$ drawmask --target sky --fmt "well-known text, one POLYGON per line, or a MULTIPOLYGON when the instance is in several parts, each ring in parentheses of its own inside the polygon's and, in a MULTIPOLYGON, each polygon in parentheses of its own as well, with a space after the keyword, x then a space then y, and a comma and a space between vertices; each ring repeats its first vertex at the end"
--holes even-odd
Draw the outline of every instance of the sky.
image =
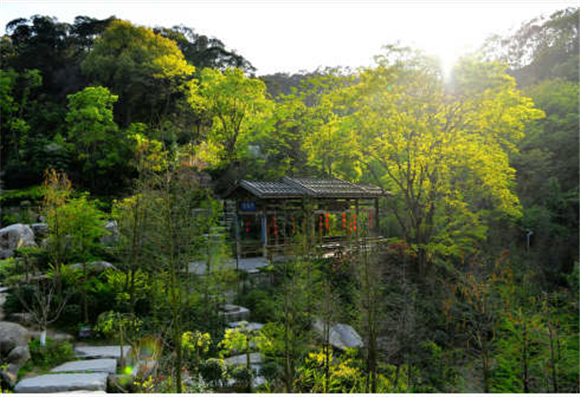
POLYGON ((0 0, 0 33, 4 35, 6 23, 16 18, 27 18, 36 14, 53 16, 62 22, 73 22, 75 16, 84 15, 101 19, 113 15, 139 25, 152 27, 159 26, 169 27, 181 24, 193 28, 198 33, 216 37, 250 61, 257 69, 258 75, 280 72, 293 73, 328 66, 346 66, 354 68, 372 64, 373 56, 380 53, 383 45, 397 42, 419 48, 439 58, 444 69, 448 72, 458 57, 479 47, 493 33, 505 34, 521 25, 525 21, 541 15, 549 15, 557 10, 571 6, 578 6, 578 1, 498 0, 477 1, 461 0, 358 0, 237 0, 189 1, 181 0, 153 1, 143 0, 57 1, 0 0))

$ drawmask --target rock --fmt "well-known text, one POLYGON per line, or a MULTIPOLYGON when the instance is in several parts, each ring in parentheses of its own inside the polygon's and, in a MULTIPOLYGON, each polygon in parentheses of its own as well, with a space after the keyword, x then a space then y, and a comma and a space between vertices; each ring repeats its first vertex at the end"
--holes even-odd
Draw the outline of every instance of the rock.
MULTIPOLYGON (((330 327, 330 344, 335 347, 341 350, 345 350, 348 348, 358 348, 363 346, 363 342, 362 339, 354 329, 354 328, 347 324, 337 323, 330 327)), ((321 336, 323 332, 323 324, 321 320, 317 319, 314 324, 314 328, 321 336)))
POLYGON ((18 324, 7 322, 0 322, 0 357, 6 358, 2 361, 8 365, 5 367, 0 366, 0 379, 3 384, 11 388, 15 385, 18 375, 19 368, 30 359, 30 352, 28 346, 29 337, 27 330, 18 324))
POLYGON ((25 328, 18 324, 9 322, 0 322, 0 356, 4 356, 9 354, 11 350, 17 346, 28 345, 29 339, 28 331, 25 328))
MULTIPOLYGON (((229 357, 224 359, 224 363, 229 366, 242 365, 246 365, 247 361, 246 354, 242 354, 229 357)), ((263 362, 262 358, 261 353, 254 352, 256 353, 250 353, 250 365, 260 364, 263 362)))
MULTIPOLYGON (((95 359, 112 358, 118 361, 120 360, 120 346, 80 346, 75 348, 75 355, 80 358, 90 359, 95 359)), ((129 355, 131 348, 130 346, 123 346, 124 357, 126 362, 129 355)))
POLYGON ((0 287, 0 321, 2 321, 4 319, 4 315, 3 306, 6 300, 7 295, 6 291, 9 290, 5 287, 0 287))
MULTIPOLYGON (((115 269, 114 265, 108 262, 102 261, 94 261, 96 262, 91 262, 86 264, 86 268, 88 272, 99 273, 103 272, 107 269, 111 268, 115 269)), ((70 265, 70 269, 78 269, 82 270, 84 264, 80 263, 70 265)))
POLYGON ((225 317, 226 322, 234 322, 248 319, 250 315, 250 310, 246 308, 240 306, 229 304, 225 304, 220 314, 225 317))
POLYGON ((74 361, 68 362, 54 368, 49 372, 104 372, 112 374, 116 373, 117 363, 116 359, 94 359, 92 360, 88 360, 74 361))
POLYGON ((34 319, 32 314, 30 313, 14 313, 10 315, 10 319, 15 322, 24 326, 29 326, 33 324, 34 323, 34 319))
POLYGON ((14 387, 18 378, 19 366, 15 364, 8 364, 4 370, 0 370, 0 379, 1 383, 6 384, 10 389, 14 387))
POLYGON ((36 241, 39 242, 43 239, 48 236, 49 232, 48 224, 46 223, 35 223, 30 225, 31 230, 32 229, 36 241))
POLYGON ((106 391, 108 373, 74 373, 72 374, 48 374, 22 380, 15 386, 14 391, 17 393, 48 393, 81 391, 106 391))
POLYGON ((256 332, 262 329, 264 325, 260 323, 250 322, 248 322, 244 320, 245 321, 241 321, 233 322, 228 323, 228 329, 234 329, 238 328, 243 327, 248 331, 256 332))
POLYGON ((34 238, 34 234, 32 230, 28 225, 18 224, 13 224, 0 230, 0 259, 4 259, 13 256, 14 250, 23 247, 37 247, 34 238))
POLYGON ((16 347, 10 351, 6 360, 9 364, 14 364, 20 367, 30 359, 30 351, 28 345, 22 345, 16 347))
POLYGON ((111 245, 117 242, 118 242, 120 235, 117 221, 108 221, 104 227, 108 234, 102 237, 101 238, 101 243, 107 245, 111 245))

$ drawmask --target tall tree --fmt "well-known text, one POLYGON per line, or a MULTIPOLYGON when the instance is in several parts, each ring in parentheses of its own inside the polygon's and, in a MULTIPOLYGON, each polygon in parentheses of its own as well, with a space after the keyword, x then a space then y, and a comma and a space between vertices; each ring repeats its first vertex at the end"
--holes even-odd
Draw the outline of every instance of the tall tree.
POLYGON ((192 107, 202 113, 207 113, 212 120, 212 124, 205 141, 210 145, 206 149, 213 152, 214 167, 226 168, 234 162, 248 155, 249 146, 259 135, 268 133, 270 129, 268 123, 272 105, 271 101, 266 97, 266 86, 261 80, 246 77, 241 69, 228 69, 223 72, 207 68, 201 71, 199 94, 191 97, 192 107))
POLYGON ((89 186, 94 192, 97 188, 102 192, 110 192, 115 188, 122 186, 123 168, 127 168, 126 156, 129 152, 129 146, 124 132, 119 130, 113 119, 113 105, 118 99, 117 95, 112 95, 108 89, 103 87, 88 87, 75 94, 69 96, 69 111, 66 116, 68 127, 68 140, 73 145, 77 163, 82 172, 78 177, 85 186, 89 186))
POLYGON ((418 271, 425 271, 436 255, 461 255, 472 250, 475 242, 486 237, 486 218, 493 215, 517 218, 521 215, 518 199, 513 190, 514 171, 509 164, 509 154, 515 150, 515 144, 521 139, 526 122, 542 117, 542 112, 534 108, 531 100, 518 91, 514 79, 505 74, 505 66, 495 63, 483 63, 470 59, 464 59, 455 70, 451 87, 445 87, 439 71, 430 59, 408 50, 390 47, 384 57, 378 57, 379 66, 361 72, 359 85, 347 89, 346 103, 353 109, 343 122, 359 131, 360 162, 376 176, 376 181, 395 194, 389 203, 405 239, 417 253, 418 271))
POLYGON ((240 55, 232 51, 227 50, 225 44, 220 40, 214 37, 210 37, 196 33, 192 28, 181 25, 168 28, 155 29, 155 32, 176 42, 178 46, 183 53, 186 60, 193 65, 199 70, 206 68, 211 68, 225 70, 228 68, 239 68, 248 73, 254 73, 255 69, 250 62, 240 55))
POLYGON ((158 123, 167 115, 176 97, 182 96, 183 92, 191 89, 194 67, 187 63, 175 42, 160 35, 147 28, 135 26, 126 21, 116 20, 111 22, 101 37, 97 39, 93 49, 82 63, 82 71, 94 81, 107 87, 120 98, 118 113, 120 124, 125 127, 133 122, 158 123), (150 95, 153 91, 157 95, 150 95))

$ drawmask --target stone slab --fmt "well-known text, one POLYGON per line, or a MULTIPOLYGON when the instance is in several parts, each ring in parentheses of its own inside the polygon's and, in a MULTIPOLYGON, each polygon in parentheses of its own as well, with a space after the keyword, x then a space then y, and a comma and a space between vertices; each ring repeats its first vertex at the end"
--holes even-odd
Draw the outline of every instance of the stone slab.
POLYGON ((225 304, 223 310, 219 313, 224 317, 227 322, 234 322, 243 320, 247 320, 250 316, 250 310, 246 308, 237 305, 225 304))
POLYGON ((231 322, 227 324, 229 329, 234 329, 239 328, 245 326, 245 329, 249 331, 257 331, 261 330, 264 326, 263 324, 259 323, 252 322, 248 322, 244 320, 244 321, 231 322))
POLYGON ((117 359, 111 358, 113 359, 98 359, 88 360, 74 361, 68 362, 54 368, 49 372, 97 372, 116 373, 117 363, 117 359))
MULTIPOLYGON (((237 355, 224 359, 224 363, 229 366, 240 365, 246 365, 246 361, 247 359, 246 354, 239 354, 241 355, 237 355)), ((262 361, 262 357, 260 353, 254 352, 256 353, 250 353, 250 364, 260 364, 264 361, 262 361)))
POLYGON ((99 391, 106 392, 108 373, 75 373, 73 374, 50 374, 24 379, 16 385, 14 391, 17 393, 53 393, 62 392, 85 391, 99 391))
MULTIPOLYGON (((120 346, 79 346, 75 348, 75 355, 80 358, 91 359, 102 359, 109 358, 116 359, 118 362, 120 359, 120 346)), ((124 357, 127 358, 130 352, 131 348, 130 346, 123 346, 124 357)))

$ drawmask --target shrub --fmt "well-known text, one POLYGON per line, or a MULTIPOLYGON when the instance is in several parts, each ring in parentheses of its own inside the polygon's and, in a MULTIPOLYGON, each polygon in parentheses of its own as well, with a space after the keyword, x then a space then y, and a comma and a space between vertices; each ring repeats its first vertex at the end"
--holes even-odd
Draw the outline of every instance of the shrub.
POLYGON ((219 383, 225 378, 226 374, 226 367, 222 359, 210 358, 200 364, 200 373, 205 381, 207 381, 212 387, 216 388, 219 383))
POLYGON ((34 293, 34 289, 29 285, 22 285, 20 288, 20 298, 19 297, 15 289, 11 289, 7 295, 3 308, 6 317, 10 317, 12 314, 17 313, 26 312, 26 310, 20 299, 21 297, 29 306, 32 304, 34 293))
POLYGON ((245 307, 249 308, 255 321, 266 323, 273 320, 273 313, 275 313, 275 303, 272 297, 272 292, 270 291, 259 289, 255 289, 244 295, 240 300, 240 304, 245 307))
POLYGON ((264 377, 268 382, 272 383, 279 379, 283 378, 283 369, 281 365, 273 361, 265 362, 261 368, 260 367, 259 375, 264 377))
POLYGON ((238 386, 246 387, 247 391, 251 389, 252 380, 254 377, 254 370, 245 366, 238 365, 234 367, 231 373, 232 377, 236 382, 238 386))
POLYGON ((74 360, 75 358, 72 344, 65 341, 58 341, 48 338, 47 337, 46 346, 42 347, 38 338, 30 342, 29 346, 32 362, 36 365, 43 369, 49 369, 65 362, 74 360))

